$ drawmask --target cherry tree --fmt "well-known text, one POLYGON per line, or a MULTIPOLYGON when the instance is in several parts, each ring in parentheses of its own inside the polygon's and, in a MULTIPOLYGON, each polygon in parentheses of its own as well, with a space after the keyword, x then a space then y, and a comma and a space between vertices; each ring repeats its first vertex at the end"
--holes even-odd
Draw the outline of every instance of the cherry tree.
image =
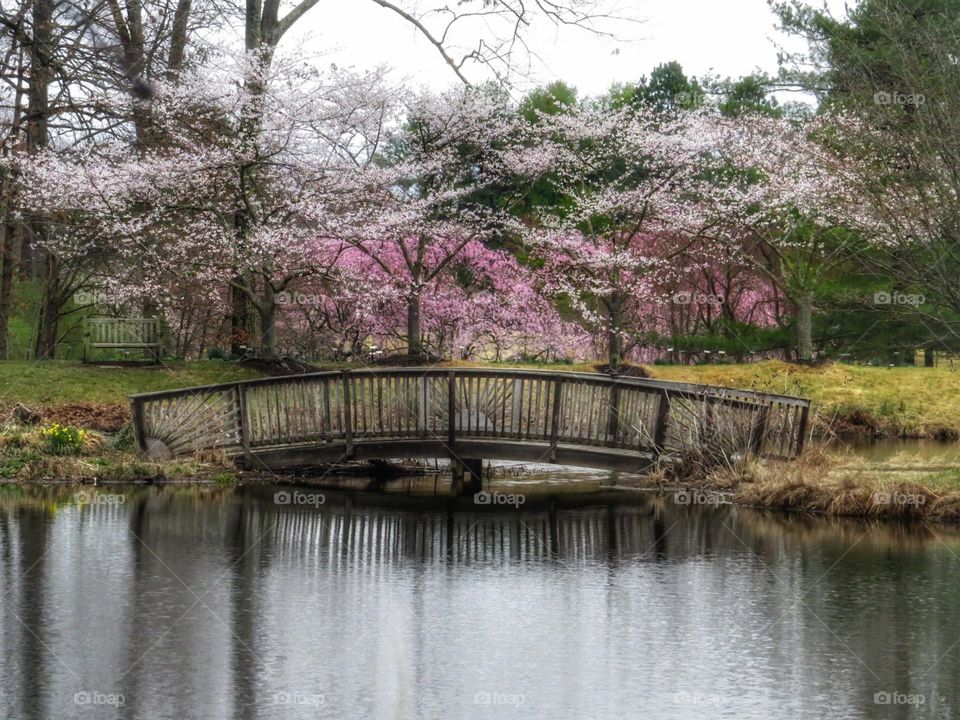
POLYGON ((391 97, 377 73, 358 76, 337 71, 324 74, 305 64, 273 62, 256 95, 263 108, 252 135, 248 124, 249 84, 238 80, 250 74, 245 59, 231 63, 227 57, 221 71, 181 77, 177 84, 158 84, 155 88, 154 124, 163 129, 168 145, 137 155, 126 147, 104 147, 76 156, 48 154, 22 170, 31 180, 24 200, 31 207, 61 217, 65 229, 50 241, 55 253, 83 254, 107 276, 121 279, 117 293, 128 298, 150 296, 162 305, 164 288, 184 274, 217 287, 230 285, 254 305, 260 320, 260 351, 267 356, 275 354, 277 294, 298 278, 325 271, 335 260, 335 246, 317 237, 317 218, 323 215, 324 199, 343 175, 370 160, 383 124, 388 121, 391 97))
MULTIPOLYGON (((576 325, 562 321, 554 305, 533 286, 534 275, 506 251, 492 249, 475 240, 468 242, 454 261, 424 284, 420 305, 421 343, 424 350, 434 355, 501 359, 505 356, 546 357, 570 357, 577 353, 583 338, 576 325)), ((407 266, 402 254, 387 245, 387 251, 375 259, 361 249, 347 246, 328 275, 297 284, 286 295, 282 322, 292 344, 306 344, 312 352, 322 349, 340 358, 358 354, 368 342, 377 348, 391 348, 407 341, 407 266)))
POLYGON ((538 117, 532 125, 528 150, 516 158, 519 171, 529 168, 545 177, 559 201, 539 210, 536 226, 524 233, 534 252, 544 260, 543 276, 546 289, 565 298, 587 326, 605 335, 610 368, 617 368, 623 359, 625 339, 642 331, 649 314, 641 311, 652 303, 666 301, 661 289, 677 277, 678 258, 695 245, 701 260, 708 260, 715 247, 705 241, 718 209, 739 207, 747 200, 744 193, 722 182, 721 172, 738 137, 730 120, 705 112, 683 112, 667 116, 629 109, 616 110, 604 107, 578 107, 562 115, 538 117))
POLYGON ((813 360, 813 313, 817 291, 828 276, 842 267, 863 241, 863 237, 851 230, 869 226, 871 212, 855 181, 859 164, 847 154, 839 152, 837 143, 830 141, 845 124, 842 119, 825 115, 807 122, 760 116, 745 116, 738 119, 740 140, 734 162, 739 166, 743 190, 751 202, 732 212, 729 207, 721 209, 715 237, 737 253, 746 265, 773 285, 795 308, 796 351, 799 361, 813 360))
POLYGON ((422 355, 422 302, 427 288, 461 259, 469 247, 503 238, 512 222, 506 210, 522 195, 519 186, 500 194, 496 205, 488 203, 489 193, 511 171, 508 141, 516 128, 516 114, 507 111, 502 94, 488 89, 460 88, 439 94, 424 93, 407 103, 407 122, 388 135, 383 160, 345 174, 334 195, 323 231, 367 256, 403 295, 406 308, 406 338, 409 355, 422 355))

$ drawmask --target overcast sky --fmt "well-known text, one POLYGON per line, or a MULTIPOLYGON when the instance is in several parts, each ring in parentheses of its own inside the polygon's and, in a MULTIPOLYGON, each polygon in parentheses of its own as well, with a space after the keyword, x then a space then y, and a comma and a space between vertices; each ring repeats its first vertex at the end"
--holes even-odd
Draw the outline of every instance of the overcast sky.
MULTIPOLYGON (((678 60, 689 75, 717 74, 736 78, 758 68, 776 74, 778 44, 795 50, 803 46, 779 33, 766 0, 625 0, 622 12, 640 21, 618 23, 613 29, 626 40, 619 44, 570 28, 558 30, 547 24, 534 28, 530 36, 543 61, 534 74, 540 84, 561 78, 588 95, 603 93, 613 83, 635 80, 663 61, 678 60)), ((383 64, 393 67, 395 80, 407 79, 418 85, 445 86, 457 80, 432 46, 399 17, 367 0, 322 0, 283 42, 287 49, 302 47, 312 53, 323 52, 331 61, 361 69, 383 64)), ((827 0, 834 13, 843 14, 843 0, 827 0)), ((433 7, 454 0, 421 0, 422 7, 433 7)))

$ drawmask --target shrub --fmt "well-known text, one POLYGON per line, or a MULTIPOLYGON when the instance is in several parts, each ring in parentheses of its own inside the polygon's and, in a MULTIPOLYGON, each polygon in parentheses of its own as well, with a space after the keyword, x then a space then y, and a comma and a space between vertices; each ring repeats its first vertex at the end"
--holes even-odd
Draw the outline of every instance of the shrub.
POLYGON ((137 448, 137 442, 132 424, 127 423, 114 435, 110 443, 110 447, 115 450, 127 452, 134 452, 137 448))
POLYGON ((220 472, 212 476, 212 480, 215 486, 223 488, 228 487, 232 487, 236 485, 238 480, 236 474, 228 471, 220 472))
POLYGON ((81 429, 56 423, 42 430, 40 434, 44 441, 48 452, 55 455, 68 455, 79 454, 83 449, 88 437, 88 433, 81 429))

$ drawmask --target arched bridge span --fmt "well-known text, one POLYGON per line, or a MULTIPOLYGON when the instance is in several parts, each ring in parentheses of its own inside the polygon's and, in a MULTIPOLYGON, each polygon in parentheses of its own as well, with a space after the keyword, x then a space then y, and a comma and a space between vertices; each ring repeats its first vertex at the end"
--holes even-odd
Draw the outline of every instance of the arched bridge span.
POLYGON ((639 471, 663 455, 716 448, 728 453, 747 452, 786 459, 800 453, 807 431, 810 403, 806 399, 715 387, 600 374, 475 368, 385 368, 320 372, 135 395, 131 398, 135 430, 140 448, 152 457, 176 457, 216 448, 254 467, 280 469, 357 459, 406 458, 499 459, 639 471))

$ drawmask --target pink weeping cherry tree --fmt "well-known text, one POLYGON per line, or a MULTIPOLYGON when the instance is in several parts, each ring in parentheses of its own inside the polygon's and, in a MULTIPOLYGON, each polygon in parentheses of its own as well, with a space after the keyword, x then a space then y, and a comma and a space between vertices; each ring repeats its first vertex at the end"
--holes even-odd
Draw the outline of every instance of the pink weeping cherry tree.
MULTIPOLYGON (((419 309, 421 344, 425 351, 438 356, 498 359, 513 356, 549 358, 576 356, 583 346, 583 333, 575 324, 562 321, 554 305, 534 287, 532 273, 518 263, 513 254, 488 247, 473 239, 462 248, 454 261, 424 282, 419 309)), ((395 347, 407 341, 409 282, 407 262, 400 248, 387 244, 375 258, 365 250, 347 245, 328 274, 293 285, 281 318, 291 342, 308 342, 311 352, 326 351, 339 358, 354 354, 368 341, 378 348, 395 347)))

